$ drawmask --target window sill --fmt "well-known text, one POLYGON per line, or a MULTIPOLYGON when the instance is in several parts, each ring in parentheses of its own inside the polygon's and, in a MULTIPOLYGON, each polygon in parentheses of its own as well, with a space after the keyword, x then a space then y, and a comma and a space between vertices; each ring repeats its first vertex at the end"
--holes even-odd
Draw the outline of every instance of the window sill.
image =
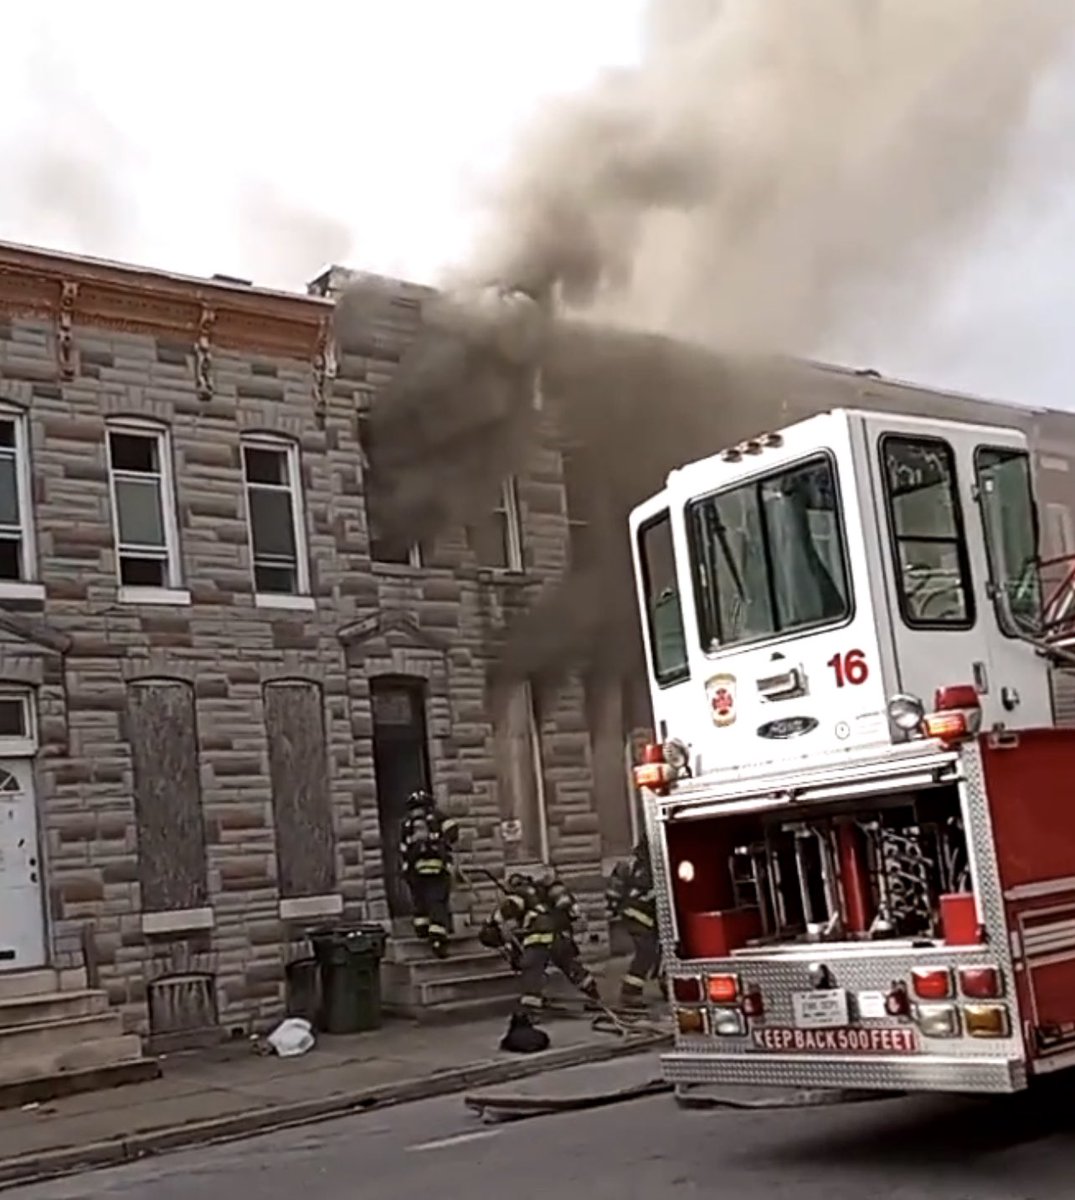
POLYGON ((256 593, 254 597, 255 608, 269 608, 310 611, 316 610, 316 599, 311 595, 292 594, 256 593))
POLYGON ((0 585, 0 599, 25 600, 32 600, 44 602, 46 598, 46 589, 43 583, 35 582, 8 580, 1 580, 0 585))
POLYGON ((118 589, 117 602, 138 605, 160 605, 189 606, 191 602, 190 590, 131 586, 121 585, 118 589))
POLYGON ((213 908, 207 907, 151 912, 143 912, 141 920, 142 933, 149 935, 175 933, 202 930, 210 930, 214 928, 215 920, 213 908))
POLYGON ((534 582, 529 572, 521 568, 501 568, 479 567, 478 573, 479 579, 496 584, 524 584, 534 582))
POLYGON ((390 563, 371 560, 371 573, 378 576, 390 577, 395 576, 414 576, 423 572, 426 568, 422 565, 417 565, 406 563, 390 563))
POLYGON ((337 916, 342 915, 344 906, 342 894, 337 893, 327 895, 283 898, 279 902, 279 916, 281 920, 304 920, 313 918, 337 916))

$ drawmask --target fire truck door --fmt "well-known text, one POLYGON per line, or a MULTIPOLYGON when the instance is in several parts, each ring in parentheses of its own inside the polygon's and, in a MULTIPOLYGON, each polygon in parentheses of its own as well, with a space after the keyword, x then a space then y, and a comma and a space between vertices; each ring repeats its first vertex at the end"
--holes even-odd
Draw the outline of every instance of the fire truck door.
POLYGON ((935 424, 929 421, 877 415, 866 419, 866 439, 874 482, 884 583, 891 623, 898 688, 930 704, 938 687, 974 682, 982 693, 983 711, 993 691, 992 637, 993 615, 986 588, 988 569, 974 497, 973 456, 978 431, 935 424))

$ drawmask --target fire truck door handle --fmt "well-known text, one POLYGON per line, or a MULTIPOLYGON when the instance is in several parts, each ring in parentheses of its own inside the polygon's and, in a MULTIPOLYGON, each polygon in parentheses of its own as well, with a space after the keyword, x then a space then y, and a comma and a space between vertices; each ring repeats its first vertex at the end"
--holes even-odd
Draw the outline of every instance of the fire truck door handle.
POLYGON ((984 695, 988 693, 989 687, 988 676, 984 662, 977 661, 972 664, 973 675, 975 687, 979 694, 984 695))

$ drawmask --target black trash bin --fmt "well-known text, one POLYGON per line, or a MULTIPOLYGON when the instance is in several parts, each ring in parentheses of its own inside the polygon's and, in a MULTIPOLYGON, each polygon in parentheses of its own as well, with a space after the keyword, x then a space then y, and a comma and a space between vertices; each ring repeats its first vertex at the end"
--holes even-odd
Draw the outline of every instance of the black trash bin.
POLYGON ((317 1025, 321 1006, 319 971, 319 963, 315 957, 307 956, 295 960, 287 964, 285 969, 287 1016, 305 1018, 313 1025, 317 1025))
POLYGON ((321 1007, 319 1029, 330 1034, 346 1034, 378 1029, 381 1025, 380 962, 384 953, 386 934, 380 926, 363 925, 318 930, 311 933, 310 938, 320 970, 321 980, 321 1007))

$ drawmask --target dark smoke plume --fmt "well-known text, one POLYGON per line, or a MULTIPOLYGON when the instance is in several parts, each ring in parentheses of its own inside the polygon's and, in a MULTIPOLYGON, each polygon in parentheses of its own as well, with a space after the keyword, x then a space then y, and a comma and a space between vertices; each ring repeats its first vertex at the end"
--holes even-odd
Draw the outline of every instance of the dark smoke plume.
MULTIPOLYGON (((1035 83, 1075 26, 1075 5, 1056 0, 653 0, 644 62, 547 109, 526 134, 492 201, 489 231, 465 270, 423 314, 423 331, 372 410, 377 456, 373 493, 379 522, 400 537, 425 538, 487 510, 503 476, 524 466, 540 414, 533 403, 536 376, 567 440, 580 444, 612 535, 596 540, 592 555, 512 629, 500 662, 504 670, 618 669, 617 645, 637 641, 626 567, 625 513, 676 465, 753 431, 752 410, 783 384, 768 355, 814 355, 835 333, 847 331, 864 305, 894 321, 958 260, 996 198, 1035 83), (639 337, 625 328, 669 335, 639 337)), ((344 349, 358 337, 365 300, 358 290, 338 307, 338 334, 344 349)))

